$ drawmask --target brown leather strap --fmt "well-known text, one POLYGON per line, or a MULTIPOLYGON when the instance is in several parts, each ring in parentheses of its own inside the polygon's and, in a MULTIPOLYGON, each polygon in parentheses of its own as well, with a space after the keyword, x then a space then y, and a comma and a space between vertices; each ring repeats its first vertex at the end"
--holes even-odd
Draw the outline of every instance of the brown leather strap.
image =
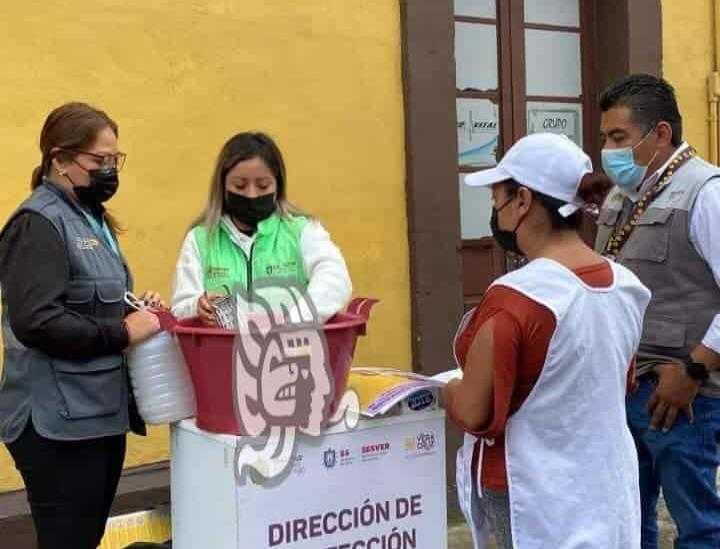
POLYGON ((648 207, 667 187, 670 183, 675 172, 688 161, 696 155, 695 151, 692 147, 688 147, 687 149, 675 157, 662 174, 656 184, 649 189, 635 205, 628 220, 624 224, 617 223, 612 234, 606 243, 603 255, 616 258, 634 230, 642 216, 648 207))

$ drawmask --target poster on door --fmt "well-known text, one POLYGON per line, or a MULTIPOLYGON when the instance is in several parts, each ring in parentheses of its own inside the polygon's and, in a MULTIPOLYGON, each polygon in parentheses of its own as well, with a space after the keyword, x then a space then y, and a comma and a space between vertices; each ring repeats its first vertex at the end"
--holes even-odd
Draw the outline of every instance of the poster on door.
POLYGON ((581 123, 582 107, 580 104, 534 103, 529 102, 528 107, 527 124, 528 134, 546 132, 566 135, 569 138, 579 146, 583 148, 583 143, 581 123))
POLYGON ((498 106, 489 100, 483 99, 476 99, 458 98, 457 103, 457 128, 459 157, 458 162, 460 166, 483 167, 491 167, 496 165, 497 160, 499 137, 498 106))
POLYGON ((382 428, 372 428, 323 436, 319 441, 306 439, 299 446, 288 478, 276 486, 243 486, 237 490, 239 547, 313 549, 446 548, 446 506, 444 422, 441 416, 422 422, 404 422, 382 428))

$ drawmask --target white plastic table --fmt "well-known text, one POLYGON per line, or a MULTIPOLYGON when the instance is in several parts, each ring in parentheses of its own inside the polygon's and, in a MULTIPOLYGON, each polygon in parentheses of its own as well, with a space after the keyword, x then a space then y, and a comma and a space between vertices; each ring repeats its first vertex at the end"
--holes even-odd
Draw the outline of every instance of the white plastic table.
POLYGON ((355 430, 349 431, 343 426, 332 427, 320 437, 300 437, 290 474, 279 484, 256 484, 251 480, 240 486, 235 477, 234 460, 238 437, 214 434, 199 430, 193 420, 184 420, 172 428, 172 456, 171 463, 173 547, 177 549, 262 549, 275 547, 305 549, 445 549, 447 545, 444 411, 437 409, 417 412, 407 410, 394 416, 361 421, 355 430))

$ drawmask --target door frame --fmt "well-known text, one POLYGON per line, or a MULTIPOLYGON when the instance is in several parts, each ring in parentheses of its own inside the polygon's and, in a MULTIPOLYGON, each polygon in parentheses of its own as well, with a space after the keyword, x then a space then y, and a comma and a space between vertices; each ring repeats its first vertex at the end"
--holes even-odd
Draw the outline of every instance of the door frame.
MULTIPOLYGON (((454 38, 454 0, 399 0, 402 26, 402 63, 405 115, 406 184, 411 288, 413 369, 418 373, 433 374, 448 369, 453 363, 451 345, 457 323, 463 312, 460 218, 459 197, 457 191, 457 163, 454 38)), ((589 69, 584 82, 599 91, 615 80, 634 71, 660 75, 662 66, 661 0, 581 0, 582 4, 593 3, 582 11, 583 22, 591 22, 582 47, 592 49, 591 55, 595 60, 595 70, 589 69), (602 36, 613 36, 613 41, 601 41, 602 36)), ((599 156, 599 119, 596 111, 584 113, 584 134, 590 137, 589 152, 595 162, 599 156)), ((523 0, 507 0, 522 5, 523 0)))
MULTIPOLYGON (((456 91, 454 45, 454 0, 399 0, 402 26, 402 71, 404 92, 406 151, 406 184, 410 271, 412 355, 414 372, 430 375, 449 369, 454 363, 452 344, 455 331, 463 312, 460 218, 457 172, 456 91)), ((590 47, 596 60, 595 71, 582 81, 594 76, 596 89, 600 90, 622 76, 635 72, 661 74, 662 65, 661 0, 580 0, 593 3, 590 10, 584 8, 582 17, 594 19, 583 47, 590 47), (613 36, 612 43, 600 42, 602 36, 613 36)), ((455 483, 455 453, 462 441, 458 429, 449 428, 446 437, 448 514, 459 516, 455 483)), ((589 154, 596 161, 599 154, 599 122, 597 113, 585 112, 584 133, 592 138, 589 154)))

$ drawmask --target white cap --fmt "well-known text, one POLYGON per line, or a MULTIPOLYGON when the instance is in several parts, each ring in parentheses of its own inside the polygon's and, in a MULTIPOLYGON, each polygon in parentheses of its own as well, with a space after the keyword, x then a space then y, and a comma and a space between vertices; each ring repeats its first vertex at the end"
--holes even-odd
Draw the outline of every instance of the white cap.
POLYGON ((511 179, 528 188, 567 203, 557 211, 564 217, 568 217, 585 204, 577 195, 578 188, 583 177, 593 170, 591 159, 577 145, 564 135, 549 133, 536 133, 518 140, 506 153, 496 167, 466 175, 464 182, 470 186, 487 186, 511 179))

